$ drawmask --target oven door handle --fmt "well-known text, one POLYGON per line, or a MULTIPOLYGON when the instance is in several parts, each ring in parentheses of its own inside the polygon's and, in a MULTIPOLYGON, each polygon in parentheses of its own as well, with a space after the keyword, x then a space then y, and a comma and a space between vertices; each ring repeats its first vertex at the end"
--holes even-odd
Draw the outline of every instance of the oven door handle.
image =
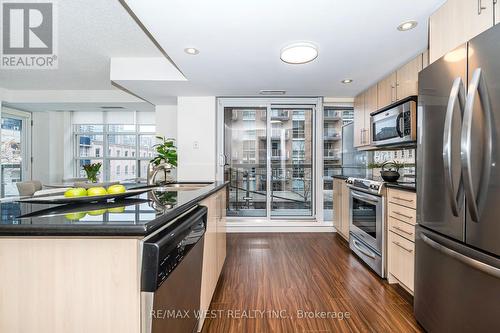
POLYGON ((380 200, 380 198, 375 196, 364 194, 360 194, 360 192, 351 191, 351 193, 352 197, 357 199, 361 200, 374 204, 378 204, 380 200))
POLYGON ((358 250, 362 253, 368 256, 373 259, 377 258, 376 257, 374 253, 368 250, 363 248, 360 242, 358 242, 354 237, 353 240, 353 244, 356 248, 358 250))

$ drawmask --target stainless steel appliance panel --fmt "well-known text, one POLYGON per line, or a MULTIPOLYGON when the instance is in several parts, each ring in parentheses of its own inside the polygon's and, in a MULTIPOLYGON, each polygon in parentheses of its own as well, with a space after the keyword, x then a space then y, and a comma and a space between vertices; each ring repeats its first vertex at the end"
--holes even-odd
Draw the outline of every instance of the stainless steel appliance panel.
POLYGON ((415 315, 420 324, 429 332, 498 332, 500 328, 500 259, 488 256, 481 252, 472 249, 460 243, 441 236, 438 234, 417 226, 416 231, 416 256, 415 263, 416 269, 414 307, 415 315))
POLYGON ((467 60, 467 48, 465 44, 438 60, 419 73, 417 160, 417 219, 418 223, 438 232, 458 240, 464 241, 465 212, 465 201, 462 188, 460 147, 463 109, 464 108, 467 60))
POLYGON ((498 82, 500 77, 500 26, 496 26, 469 41, 469 64, 468 68, 469 84, 466 113, 464 117, 464 126, 462 130, 462 150, 465 192, 467 196, 466 234, 465 239, 467 243, 500 257, 500 172, 498 162, 500 154, 500 147, 498 135, 500 128, 500 86, 498 82))
POLYGON ((407 98, 371 114, 370 122, 373 144, 377 146, 395 146, 414 145, 416 140, 416 100, 417 100, 416 96, 411 96, 407 98))
POLYGON ((382 202, 382 197, 355 190, 351 187, 350 194, 350 205, 351 209, 350 216, 350 232, 360 239, 380 255, 383 250, 383 222, 382 211, 383 207, 382 202))
POLYGON ((385 277, 385 273, 383 256, 374 252, 371 248, 364 244, 364 242, 357 238, 356 234, 350 233, 349 244, 352 251, 357 255, 371 268, 381 277, 385 277))

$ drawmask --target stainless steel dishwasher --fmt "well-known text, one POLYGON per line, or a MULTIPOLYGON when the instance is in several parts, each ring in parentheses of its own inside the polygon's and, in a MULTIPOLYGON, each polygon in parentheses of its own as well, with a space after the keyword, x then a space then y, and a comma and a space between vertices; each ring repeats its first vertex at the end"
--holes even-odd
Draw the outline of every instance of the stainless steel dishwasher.
POLYGON ((141 288, 142 294, 142 333, 191 333, 196 331, 199 317, 204 236, 207 217, 207 207, 200 206, 179 218, 166 228, 145 241, 143 245, 141 288))

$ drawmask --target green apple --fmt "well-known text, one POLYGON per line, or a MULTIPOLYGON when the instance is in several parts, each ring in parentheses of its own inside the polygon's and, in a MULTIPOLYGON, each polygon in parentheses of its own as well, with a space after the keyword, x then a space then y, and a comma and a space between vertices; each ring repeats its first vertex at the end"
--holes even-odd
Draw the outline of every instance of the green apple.
POLYGON ((86 214, 85 212, 78 212, 76 213, 69 213, 64 215, 66 219, 71 220, 79 220, 87 215, 86 214))
POLYGON ((125 211, 125 207, 123 205, 122 207, 118 207, 110 208, 108 210, 109 213, 123 213, 125 211))
POLYGON ((116 194, 125 193, 126 191, 126 190, 125 186, 118 184, 116 184, 108 187, 107 192, 109 194, 116 194))
POLYGON ((103 187, 92 187, 87 190, 88 197, 89 196, 96 196, 107 195, 107 192, 105 188, 103 187))
POLYGON ((87 196, 87 190, 84 188, 71 188, 66 191, 65 190, 64 196, 67 197, 78 197, 87 196))
POLYGON ((100 210, 96 210, 88 211, 87 214, 91 216, 96 216, 103 215, 106 211, 106 209, 98 209, 100 210))

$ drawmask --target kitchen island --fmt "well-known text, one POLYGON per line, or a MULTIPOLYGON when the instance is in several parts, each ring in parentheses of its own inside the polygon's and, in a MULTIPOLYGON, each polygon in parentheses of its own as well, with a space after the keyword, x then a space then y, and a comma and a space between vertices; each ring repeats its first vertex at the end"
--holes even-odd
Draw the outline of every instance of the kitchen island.
POLYGON ((144 242, 186 214, 199 205, 206 206, 208 210, 203 255, 203 266, 201 294, 201 309, 208 307, 225 259, 225 208, 227 182, 214 182, 196 189, 155 190, 117 202, 57 206, 12 202, 0 202, 1 219, 0 233, 0 332, 122 332, 147 332, 149 319, 147 300, 141 290, 142 250, 144 242))

